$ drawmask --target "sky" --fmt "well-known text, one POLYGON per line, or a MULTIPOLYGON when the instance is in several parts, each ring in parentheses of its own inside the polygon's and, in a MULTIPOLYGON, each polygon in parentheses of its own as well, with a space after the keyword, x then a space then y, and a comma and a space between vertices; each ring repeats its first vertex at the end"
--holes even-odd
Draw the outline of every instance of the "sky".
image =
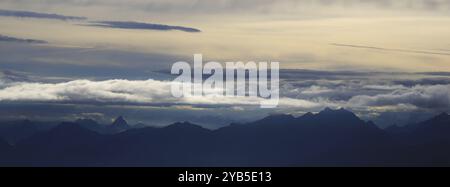
POLYGON ((373 120, 384 126, 397 123, 403 124, 440 112, 450 112, 450 0, 239 0, 132 0, 128 1, 108 0, 2 0, 0 6, 0 108, 10 109, 3 112, 2 118, 35 118, 43 120, 63 119, 68 120, 85 117, 108 121, 118 115, 122 115, 134 122, 141 122, 153 125, 162 125, 177 121, 193 121, 214 129, 232 122, 239 122, 257 119, 273 113, 289 113, 300 115, 306 112, 316 112, 326 107, 346 107, 364 118, 373 120), (174 62, 181 61, 192 62, 195 53, 202 53, 205 61, 280 61, 280 107, 264 110, 257 107, 256 101, 243 98, 228 100, 209 98, 175 99, 168 96, 168 81, 173 77, 167 73, 174 62))

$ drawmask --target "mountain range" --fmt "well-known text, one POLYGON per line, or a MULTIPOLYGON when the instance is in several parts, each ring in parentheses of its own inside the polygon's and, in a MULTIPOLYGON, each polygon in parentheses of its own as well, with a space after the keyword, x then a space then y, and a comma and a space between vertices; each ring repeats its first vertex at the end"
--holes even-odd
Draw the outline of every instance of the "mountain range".
POLYGON ((64 122, 57 124, 46 124, 24 120, 7 124, 0 124, 0 166, 7 166, 450 166, 450 115, 443 113, 422 122, 401 127, 393 126, 386 129, 380 129, 372 122, 362 120, 350 111, 343 109, 334 110, 327 108, 317 114, 307 113, 298 117, 284 114, 272 115, 257 121, 243 124, 234 124, 215 130, 207 129, 189 122, 178 122, 165 127, 137 127, 128 124, 123 117, 118 117, 111 125, 104 125, 89 119, 81 119, 74 122, 64 122))

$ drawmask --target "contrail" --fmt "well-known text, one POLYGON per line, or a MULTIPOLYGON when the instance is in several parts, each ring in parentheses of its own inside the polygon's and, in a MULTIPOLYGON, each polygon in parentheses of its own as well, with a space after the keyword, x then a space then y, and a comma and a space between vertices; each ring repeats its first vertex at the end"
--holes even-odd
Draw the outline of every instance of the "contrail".
POLYGON ((376 50, 388 51, 392 51, 408 53, 428 54, 435 55, 441 55, 450 56, 450 53, 434 52, 425 51, 417 50, 399 49, 395 49, 370 46, 355 45, 347 44, 331 43, 330 45, 341 47, 345 47, 360 48, 376 50))

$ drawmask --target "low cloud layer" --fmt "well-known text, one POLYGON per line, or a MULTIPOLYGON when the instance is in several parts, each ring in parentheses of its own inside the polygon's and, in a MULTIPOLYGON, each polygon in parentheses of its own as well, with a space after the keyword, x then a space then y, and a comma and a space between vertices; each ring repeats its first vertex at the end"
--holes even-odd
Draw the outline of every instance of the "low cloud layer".
MULTIPOLYGON (((271 110, 264 110, 259 108, 263 98, 235 97, 228 97, 217 94, 213 96, 197 96, 177 98, 171 96, 171 80, 135 80, 119 79, 97 80, 77 79, 70 81, 62 81, 50 83, 42 79, 36 82, 16 72, 4 72, 0 79, 0 105, 9 105, 13 104, 28 105, 68 105, 76 107, 78 112, 102 112, 106 110, 113 115, 119 115, 127 111, 139 111, 142 107, 157 113, 164 113, 165 117, 151 119, 163 123, 167 119, 174 119, 174 115, 181 111, 185 116, 175 119, 181 120, 190 120, 195 119, 210 124, 220 118, 224 118, 228 122, 233 119, 240 120, 254 120, 272 113, 288 113, 300 115, 306 112, 316 112, 326 107, 338 108, 343 107, 353 111, 365 119, 378 120, 383 127, 394 123, 405 124, 416 120, 412 114, 421 114, 425 118, 437 113, 450 111, 450 77, 439 75, 439 76, 417 73, 394 73, 332 72, 300 70, 281 70, 280 75, 280 98, 278 108, 271 110), (85 110, 86 106, 104 106, 94 110, 85 110), (201 119, 193 118, 206 111, 210 112, 201 119), (110 106, 121 106, 120 110, 110 106), (228 112, 227 116, 222 112, 228 112), (384 116, 394 116, 388 118, 384 116)), ((144 113, 138 118, 149 119, 144 113)), ((30 113, 36 113, 33 109, 30 113)))
POLYGON ((57 14, 44 13, 28 11, 8 10, 0 9, 0 16, 12 17, 27 18, 47 19, 53 19, 66 21, 67 20, 84 20, 88 18, 83 17, 73 16, 69 16, 57 14))
MULTIPOLYGON (((82 103, 119 103, 133 105, 201 105, 210 107, 227 106, 258 106, 264 98, 238 97, 231 97, 223 96, 217 92, 211 90, 207 93, 217 93, 212 96, 192 96, 180 98, 173 97, 170 92, 172 83, 168 81, 152 80, 136 80, 112 79, 103 81, 81 80, 75 80, 66 82, 52 83, 2 81, 0 87, 0 101, 28 101, 82 103)), ((281 108, 288 107, 308 109, 315 109, 327 106, 338 106, 351 108, 392 107, 406 105, 433 110, 450 110, 450 84, 416 85, 412 86, 390 83, 386 84, 371 80, 350 80, 340 79, 342 80, 289 81, 283 80, 280 89, 281 94, 280 103, 281 108)))
POLYGON ((138 22, 126 21, 95 21, 97 22, 92 22, 92 24, 88 24, 88 26, 93 26, 111 28, 130 29, 151 30, 157 30, 164 31, 175 30, 187 32, 201 32, 199 29, 187 27, 179 26, 174 26, 161 24, 147 23, 138 22))
MULTIPOLYGON (((167 81, 147 80, 127 80, 116 79, 112 80, 99 81, 81 80, 77 80, 59 83, 35 83, 25 82, 11 83, 0 86, 4 88, 0 90, 0 101, 16 101, 55 102, 78 103, 94 103, 140 105, 206 105, 206 107, 233 106, 259 106, 263 98, 255 98, 234 96, 230 97, 217 94, 210 96, 192 96, 176 98, 171 95, 171 82, 167 81)), ((310 108, 320 106, 316 103, 300 99, 286 98, 281 98, 280 103, 280 107, 291 107, 310 108)))
POLYGON ((390 88, 392 91, 386 94, 382 94, 370 96, 368 95, 355 96, 350 99, 349 102, 351 105, 362 106, 393 106, 403 104, 407 104, 412 105, 419 108, 423 108, 441 110, 447 111, 450 107, 450 85, 448 84, 446 85, 435 85, 427 86, 419 85, 408 88, 409 87, 399 87, 399 86, 390 88))

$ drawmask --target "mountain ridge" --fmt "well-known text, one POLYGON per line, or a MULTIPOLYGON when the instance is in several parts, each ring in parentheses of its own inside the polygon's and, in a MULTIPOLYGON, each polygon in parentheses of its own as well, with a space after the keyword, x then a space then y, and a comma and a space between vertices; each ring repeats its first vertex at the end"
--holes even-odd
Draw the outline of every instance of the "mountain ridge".
MULTIPOLYGON (((446 155, 450 155, 447 144, 450 148, 450 139, 445 136, 429 136, 435 133, 444 134, 441 127, 449 120, 449 115, 439 115, 422 123, 430 127, 425 133, 411 131, 403 136, 398 136, 378 128, 373 122, 361 120, 350 111, 343 109, 334 110, 327 109, 315 114, 309 113, 296 117, 289 115, 272 115, 257 121, 244 124, 227 126, 216 130, 210 130, 189 122, 177 122, 165 127, 130 128, 126 130, 114 133, 100 133, 86 127, 87 124, 98 124, 91 120, 77 120, 80 124, 72 122, 65 122, 47 131, 37 133, 13 146, 0 146, 10 157, 0 159, 1 165, 27 166, 31 163, 35 166, 340 166, 364 166, 395 165, 407 161, 414 165, 432 164, 431 159, 440 158, 442 162, 450 161, 446 155), (443 124, 434 125, 436 121, 443 124)), ((125 120, 121 116, 117 121, 121 123, 125 120)), ((445 132, 450 133, 450 128, 445 132)))

